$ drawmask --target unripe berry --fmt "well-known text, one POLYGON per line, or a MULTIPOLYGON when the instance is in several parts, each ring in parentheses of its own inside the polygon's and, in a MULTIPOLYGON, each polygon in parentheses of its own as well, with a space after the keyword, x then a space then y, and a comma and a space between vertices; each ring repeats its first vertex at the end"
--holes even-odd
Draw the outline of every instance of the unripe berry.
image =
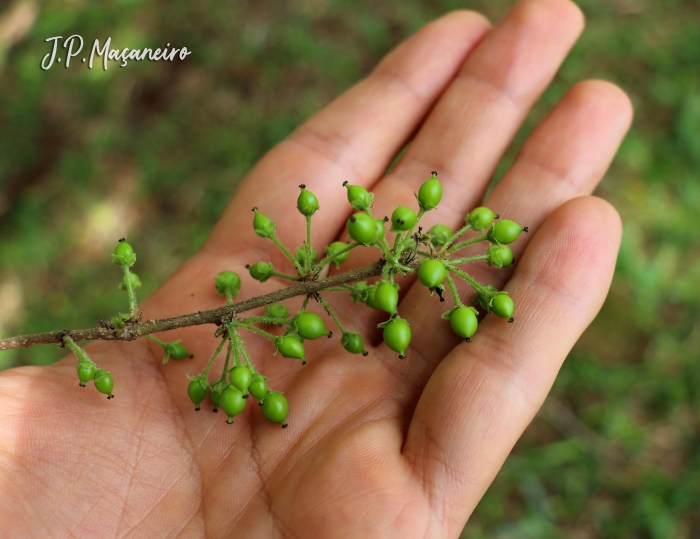
POLYGON ((529 227, 523 227, 511 220, 504 219, 495 223, 489 230, 487 234, 488 239, 493 243, 500 244, 510 244, 517 240, 521 232, 527 232, 529 227))
POLYGON ((265 282, 271 277, 273 272, 273 268, 271 264, 264 262, 257 262, 248 268, 250 273, 251 277, 260 282, 265 282))
POLYGON ((259 237, 268 238, 274 235, 275 229, 275 223, 270 219, 266 216, 260 213, 256 206, 253 210, 255 214, 253 224, 255 232, 259 237))
POLYGON ((398 232, 410 230, 416 223, 417 217, 413 210, 404 206, 398 206, 392 214, 391 219, 392 224, 391 231, 394 232, 398 232))
POLYGON ((482 231, 492 225, 495 217, 493 211, 485 207, 478 207, 468 214, 465 221, 476 231, 482 231))
POLYGON ((441 184, 437 179, 437 173, 433 171, 432 177, 421 185, 418 192, 417 197, 419 205, 424 211, 428 211, 437 207, 442 197, 442 188, 441 184))
POLYGON ((301 188, 301 192, 297 200, 297 207, 302 215, 309 217, 319 210, 319 204, 316 196, 305 188, 303 184, 299 186, 301 188))

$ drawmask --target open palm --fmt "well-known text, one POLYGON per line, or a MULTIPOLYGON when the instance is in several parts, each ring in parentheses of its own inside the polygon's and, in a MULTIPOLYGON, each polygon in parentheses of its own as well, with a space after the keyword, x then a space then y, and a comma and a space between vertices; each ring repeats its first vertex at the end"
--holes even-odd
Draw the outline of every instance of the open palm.
MULTIPOLYGON (((144 339, 131 343, 96 342, 87 348, 94 360, 114 375, 116 399, 108 401, 95 390, 78 390, 73 356, 47 368, 18 368, 0 374, 0 523, 10 537, 387 537, 456 537, 513 446, 542 403, 567 353, 600 308, 610 283, 620 237, 619 217, 607 202, 588 196, 605 172, 631 120, 631 108, 625 95, 609 82, 589 81, 573 86, 530 137, 515 162, 485 203, 495 211, 531 227, 514 245, 516 269, 495 271, 479 263, 469 268, 478 280, 506 288, 516 302, 516 324, 487 315, 472 343, 460 342, 439 315, 447 308, 421 286, 402 285, 401 315, 412 324, 414 339, 404 361, 380 343, 376 313, 339 295, 327 295, 349 329, 360 331, 371 351, 368 357, 347 354, 336 338, 308 343, 308 366, 273 354, 272 346, 252 335, 245 336, 254 360, 274 389, 285 391, 290 403, 289 429, 265 421, 252 401, 231 427, 205 404, 198 414, 186 396, 187 374, 199 374, 215 347, 214 326, 187 328, 160 337, 181 338, 196 358, 161 365, 162 350, 144 339)), ((492 172, 532 105, 548 84, 582 28, 581 12, 567 0, 524 0, 494 30, 475 12, 455 12, 435 21, 397 48, 363 81, 336 100, 267 154, 248 175, 202 250, 187 262, 140 307, 149 319, 218 307, 212 277, 227 268, 244 276, 240 300, 283 287, 283 282, 258 283, 248 278, 243 266, 264 259, 291 271, 272 244, 253 235, 251 207, 257 206, 277 222, 279 236, 288 246, 301 244, 305 223, 293 205, 301 182, 317 194, 322 208, 314 217, 314 244, 317 250, 341 237, 350 209, 341 184, 346 181, 373 188, 376 216, 388 215, 397 204, 414 206, 413 192, 436 169, 446 192, 439 209, 426 215, 425 224, 459 225, 467 211, 481 203, 492 172), (410 147, 390 174, 382 176, 396 154, 411 140, 410 147)), ((356 250, 343 270, 364 265, 379 258, 377 249, 356 250)))

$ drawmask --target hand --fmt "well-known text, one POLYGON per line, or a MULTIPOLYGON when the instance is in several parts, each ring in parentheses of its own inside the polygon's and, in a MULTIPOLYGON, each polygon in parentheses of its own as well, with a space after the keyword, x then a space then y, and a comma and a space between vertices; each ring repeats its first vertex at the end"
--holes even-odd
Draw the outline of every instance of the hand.
MULTIPOLYGON (((412 323, 414 339, 404 361, 380 343, 375 312, 331 296, 345 324, 373 341, 368 358, 351 355, 340 349, 337 338, 309 344, 308 366, 272 354, 271 344, 246 335, 254 360, 273 388, 285 391, 290 403, 289 429, 266 422, 252 402, 230 427, 206 406, 196 414, 186 392, 187 374, 198 374, 216 346, 212 327, 194 327, 160 336, 170 341, 180 337, 196 358, 162 365, 162 350, 145 339, 131 343, 96 342, 87 348, 95 362, 114 374, 116 399, 108 401, 95 390, 77 388, 74 356, 48 368, 25 367, 0 374, 0 520, 8 536, 153 537, 456 537, 513 446, 543 402, 567 353, 599 310, 610 284, 620 239, 620 220, 612 206, 589 195, 602 177, 631 121, 628 97, 610 83, 589 80, 573 87, 536 129, 486 204, 497 212, 531 228, 513 246, 517 263, 514 270, 493 270, 477 263, 469 268, 478 280, 506 288, 516 302, 516 324, 486 316, 472 343, 459 342, 439 315, 446 309, 421 286, 404 285, 400 313, 412 323)), ((334 101, 266 155, 248 175, 202 250, 180 268, 142 307, 145 318, 170 316, 222 305, 214 293, 213 276, 229 268, 245 277, 239 300, 285 286, 273 280, 261 285, 249 279, 243 265, 261 260, 287 267, 272 244, 253 235, 251 207, 257 206, 277 222, 280 238, 289 245, 300 245, 305 225, 294 206, 300 183, 306 183, 320 200, 321 209, 314 217, 314 241, 317 249, 342 236, 349 210, 342 181, 373 187, 376 216, 388 215, 397 204, 414 205, 413 192, 436 169, 446 191, 439 209, 426 215, 426 227, 437 221, 458 226, 467 211, 480 204, 493 171, 531 106, 542 93, 583 27, 581 12, 568 0, 525 0, 492 30, 479 14, 457 11, 430 24, 391 53, 366 79, 334 101), (411 139, 410 148, 389 175, 381 177, 394 156, 411 139)), ((356 250, 348 265, 361 266, 379 257, 377 250, 356 250)))

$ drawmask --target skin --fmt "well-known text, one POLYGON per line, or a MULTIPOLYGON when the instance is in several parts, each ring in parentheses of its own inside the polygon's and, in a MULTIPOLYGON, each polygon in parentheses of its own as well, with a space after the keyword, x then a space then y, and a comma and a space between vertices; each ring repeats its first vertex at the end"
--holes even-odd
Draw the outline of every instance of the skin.
MULTIPOLYGON (((631 105, 622 91, 605 81, 586 81, 573 86, 525 143, 515 163, 487 200, 481 201, 494 168, 534 102, 546 87, 584 26, 582 14, 569 0, 524 0, 492 29, 482 16, 469 12, 454 12, 430 24, 393 51, 367 78, 342 95, 272 150, 252 169, 203 248, 141 305, 145 318, 169 316, 219 306, 212 278, 226 268, 242 275, 241 300, 285 286, 275 278, 263 284, 251 280, 243 266, 264 259, 287 271, 292 268, 271 243, 254 235, 250 208, 255 206, 279 223, 277 234, 288 246, 301 244, 305 228, 294 204, 302 181, 321 200, 323 209, 314 216, 314 248, 345 238, 344 225, 351 212, 342 181, 363 185, 376 192, 374 215, 389 215, 398 204, 414 207, 413 192, 437 169, 445 192, 438 210, 426 214, 424 229, 439 221, 458 227, 467 212, 481 203, 531 229, 512 245, 517 265, 499 271, 477 263, 470 268, 477 279, 506 289, 516 301, 516 324, 487 315, 470 344, 459 340, 439 315, 446 309, 420 285, 402 280, 400 312, 415 328, 413 341, 403 362, 383 344, 375 324, 385 316, 334 294, 329 297, 345 324, 364 335, 370 357, 359 358, 340 349, 336 337, 307 343, 308 365, 272 355, 272 345, 253 335, 244 335, 259 370, 268 376, 271 389, 283 391, 291 403, 287 430, 263 420, 257 406, 248 406, 231 427, 206 402, 198 414, 187 397, 187 374, 199 374, 216 346, 212 327, 185 328, 159 337, 182 340, 195 358, 162 366, 162 349, 145 339, 131 343, 96 343, 86 347, 93 360, 115 378, 115 399, 109 402, 91 386, 80 390, 72 356, 50 367, 22 367, 0 373, 0 518, 5 532, 14 537, 385 537, 456 538, 515 443, 542 404, 567 353, 601 307, 610 284, 620 239, 620 219, 610 204, 589 195, 601 179, 631 121, 631 105), (411 147, 389 176, 381 177, 394 156, 411 137, 411 147)), ((377 249, 356 249, 342 270, 377 260, 377 249)), ((216 365, 209 379, 219 378, 221 366, 216 365)))

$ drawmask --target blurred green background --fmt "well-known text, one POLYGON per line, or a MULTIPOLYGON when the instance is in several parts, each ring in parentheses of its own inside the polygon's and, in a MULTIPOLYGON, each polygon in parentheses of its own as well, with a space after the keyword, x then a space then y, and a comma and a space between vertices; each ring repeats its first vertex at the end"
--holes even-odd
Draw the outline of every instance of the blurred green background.
MULTIPOLYGON (((161 2, 138 0, 15 2, 0 8, 0 336, 91 325, 125 302, 116 286, 119 275, 106 254, 123 234, 137 245, 144 297, 180 263, 200 247, 241 177, 269 148, 315 111, 368 72, 392 46, 440 13, 467 6, 498 20, 514 2, 510 0, 390 0, 383 2, 338 0, 161 2), (49 48, 44 38, 77 33, 91 40, 108 36, 119 46, 187 45, 194 53, 183 62, 132 62, 126 68, 88 69, 81 65, 42 71, 38 64, 49 48)), ((631 94, 636 110, 635 124, 598 193, 612 202, 624 217, 625 234, 612 291, 601 313, 567 360, 550 398, 515 449, 463 533, 464 538, 681 538, 700 537, 700 59, 700 0, 581 0, 588 27, 550 88, 533 111, 498 171, 500 177, 535 124, 575 81, 592 77, 613 80, 631 94)), ((62 353, 47 346, 0 353, 0 367, 51 363, 62 353)))

